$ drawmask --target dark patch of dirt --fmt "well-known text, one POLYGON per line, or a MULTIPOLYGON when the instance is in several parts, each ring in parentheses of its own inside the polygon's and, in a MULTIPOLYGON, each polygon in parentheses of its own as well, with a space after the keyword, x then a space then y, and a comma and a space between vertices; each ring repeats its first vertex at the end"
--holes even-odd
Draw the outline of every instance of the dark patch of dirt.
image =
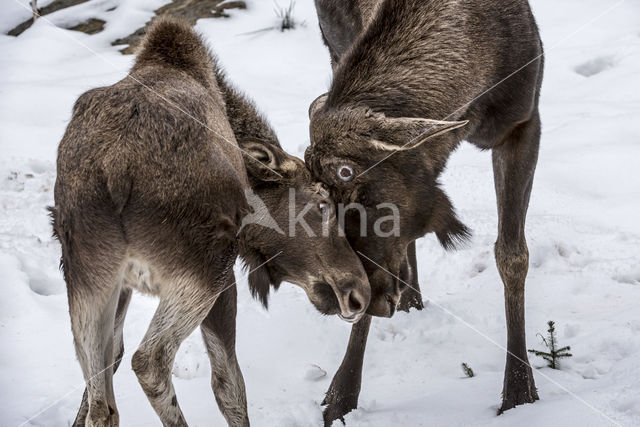
MULTIPOLYGON (((43 16, 65 8, 73 6, 87 2, 89 0, 56 0, 48 5, 39 9, 39 15, 43 16)), ((33 19, 29 18, 28 20, 20 24, 8 32, 7 34, 13 36, 18 36, 27 29, 33 24, 33 19)))
POLYGON ((91 18, 89 21, 79 24, 73 27, 67 28, 75 31, 80 31, 90 35, 99 33, 103 30, 106 22, 103 20, 95 18, 91 18))
MULTIPOLYGON (((134 52, 137 46, 145 34, 148 27, 157 16, 168 16, 182 18, 194 25, 199 18, 212 18, 229 17, 225 10, 232 9, 246 9, 246 3, 242 1, 208 0, 174 0, 153 12, 157 15, 143 26, 128 36, 115 40, 111 45, 129 45, 120 51, 124 54, 130 54, 134 52)), ((104 29, 105 21, 92 17, 90 20, 72 27, 68 29, 95 35, 104 29)), ((89 0, 56 0, 39 10, 39 14, 43 16, 65 8, 84 3, 89 0)), ((33 24, 34 19, 30 18, 9 31, 8 35, 18 36, 33 24)))
MULTIPOLYGON (((224 2, 224 0, 175 0, 170 3, 154 11, 156 16, 166 16, 182 18, 194 25, 199 18, 216 18, 229 16, 225 11, 228 9, 246 9, 246 3, 243 1, 232 1, 224 2)), ((132 54, 145 34, 148 27, 155 17, 151 21, 147 22, 143 28, 139 28, 133 33, 123 38, 115 40, 112 44, 113 46, 128 44, 129 46, 120 50, 124 54, 132 54)))

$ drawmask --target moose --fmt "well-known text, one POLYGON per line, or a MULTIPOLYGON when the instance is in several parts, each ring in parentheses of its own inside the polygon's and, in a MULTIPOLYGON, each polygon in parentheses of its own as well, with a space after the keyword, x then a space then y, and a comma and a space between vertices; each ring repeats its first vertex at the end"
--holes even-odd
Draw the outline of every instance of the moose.
POLYGON ((370 232, 359 234, 360 213, 352 210, 345 224, 348 240, 363 262, 371 287, 371 301, 366 316, 353 326, 347 351, 325 397, 324 421, 327 426, 357 407, 365 346, 372 316, 391 317, 397 309, 423 308, 417 276, 415 240, 433 231, 444 248, 452 248, 469 237, 469 230, 460 222, 438 179, 449 157, 463 139, 483 150, 491 150, 499 221, 494 257, 504 286, 507 332, 507 354, 500 412, 539 399, 526 352, 524 291, 529 258, 525 235, 525 221, 538 154, 541 128, 538 104, 543 72, 543 48, 535 21, 527 0, 484 1, 480 0, 364 0, 355 1, 315 0, 322 36, 330 51, 333 77, 329 92, 317 98, 309 108, 311 144, 304 158, 316 178, 326 184, 337 202, 363 204, 369 220, 378 214, 373 208, 381 202, 397 204, 401 215, 399 236, 383 237, 370 232))
POLYGON ((54 233, 62 247, 61 265, 67 286, 70 317, 76 352, 87 387, 74 425, 119 425, 112 378, 123 355, 123 324, 133 289, 158 296, 161 300, 143 340, 132 359, 132 366, 142 387, 163 425, 186 425, 171 380, 171 369, 179 344, 199 325, 211 363, 211 383, 218 406, 229 425, 249 425, 244 382, 235 354, 236 291, 233 265, 238 255, 248 264, 251 292, 267 305, 270 286, 278 287, 283 280, 301 286, 317 309, 355 323, 365 312, 371 293, 362 263, 339 230, 327 189, 314 180, 302 161, 283 152, 271 127, 247 98, 230 85, 200 36, 182 21, 159 19, 151 26, 129 75, 112 86, 91 89, 79 97, 58 150, 55 206, 50 209, 54 233), (246 192, 252 190, 281 224, 289 211, 287 194, 294 188, 296 211, 312 206, 305 219, 310 227, 328 227, 328 238, 299 233, 294 238, 254 223, 240 224, 250 210, 246 192))

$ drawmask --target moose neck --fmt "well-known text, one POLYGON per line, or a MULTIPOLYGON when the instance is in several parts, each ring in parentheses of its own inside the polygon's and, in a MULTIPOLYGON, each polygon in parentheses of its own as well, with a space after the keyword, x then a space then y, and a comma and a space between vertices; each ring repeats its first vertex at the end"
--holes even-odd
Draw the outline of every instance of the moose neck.
POLYGON ((375 16, 362 34, 345 54, 335 71, 333 83, 328 95, 327 106, 340 108, 347 104, 367 105, 373 110, 391 117, 417 117, 441 120, 457 120, 465 113, 465 103, 481 92, 488 80, 483 71, 493 59, 488 56, 481 56, 477 50, 480 46, 473 47, 463 31, 469 16, 457 2, 444 1, 434 2, 433 7, 425 7, 422 0, 386 0, 376 11, 375 16))
POLYGON ((265 118, 257 109, 256 105, 228 82, 224 73, 216 67, 216 78, 222 95, 226 105, 227 116, 235 137, 239 145, 248 139, 257 139, 271 143, 273 145, 280 147, 279 141, 274 131, 265 118))

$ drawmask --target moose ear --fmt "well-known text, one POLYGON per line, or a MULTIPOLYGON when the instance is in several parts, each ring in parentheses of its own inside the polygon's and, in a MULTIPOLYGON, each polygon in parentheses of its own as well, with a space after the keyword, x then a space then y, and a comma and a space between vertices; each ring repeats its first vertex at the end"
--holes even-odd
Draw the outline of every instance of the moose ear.
POLYGON ((308 114, 310 119, 314 116, 315 113, 323 107, 326 103, 328 96, 327 92, 317 97, 311 104, 309 108, 308 114))
POLYGON ((329 49, 333 68, 338 63, 343 55, 354 42, 357 36, 362 32, 363 24, 362 14, 360 2, 349 0, 315 0, 316 9, 320 28, 323 39, 329 49))
POLYGON ((262 181, 278 181, 283 179, 288 176, 297 169, 298 164, 278 146, 263 140, 253 139, 245 141, 239 143, 243 151, 243 156, 247 172, 250 177, 262 181))
POLYGON ((376 148, 380 150, 393 151, 403 151, 410 150, 419 146, 429 140, 466 125, 469 121, 468 120, 458 121, 444 121, 427 119, 411 118, 388 118, 383 116, 378 118, 379 122, 375 134, 375 138, 371 140, 371 144, 376 148))

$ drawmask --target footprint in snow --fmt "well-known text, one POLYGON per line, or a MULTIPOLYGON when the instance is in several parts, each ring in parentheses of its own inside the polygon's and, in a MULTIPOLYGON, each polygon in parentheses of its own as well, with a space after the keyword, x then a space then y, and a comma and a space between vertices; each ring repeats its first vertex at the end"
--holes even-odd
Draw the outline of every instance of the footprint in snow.
POLYGON ((581 64, 575 67, 574 70, 577 73, 585 77, 590 77, 600 73, 615 66, 615 62, 613 56, 601 56, 588 61, 581 64))
POLYGON ((313 364, 309 366, 304 375, 305 380, 314 382, 319 381, 327 377, 327 372, 318 365, 313 364))
POLYGON ((489 260, 492 260, 492 254, 488 251, 483 251, 483 252, 475 256, 472 262, 472 265, 470 269, 469 276, 472 278, 484 272, 488 268, 488 264, 489 260))
POLYGON ((195 378, 204 377, 209 375, 209 362, 206 351, 202 342, 196 338, 198 334, 189 337, 178 353, 174 362, 172 373, 175 377, 186 380, 190 380, 195 378))
POLYGON ((475 277, 485 271, 487 267, 486 263, 482 262, 474 262, 471 268, 470 275, 471 278, 475 277))
POLYGON ((628 413, 633 415, 640 416, 640 402, 637 398, 637 396, 629 395, 623 395, 611 401, 611 406, 615 408, 619 411, 624 413, 628 413))
POLYGON ((636 285, 640 284, 640 271, 636 271, 632 272, 627 272, 614 275, 612 279, 620 283, 627 284, 636 285))
POLYGON ((51 270, 43 267, 42 260, 25 256, 20 258, 22 270, 26 273, 29 279, 28 285, 33 292, 42 296, 49 296, 61 294, 67 290, 64 282, 61 277, 58 275, 56 270, 51 270))
POLYGON ((392 324, 389 323, 382 326, 382 325, 376 328, 376 334, 377 338, 381 341, 394 342, 403 341, 407 338, 404 332, 392 324))
POLYGON ((580 325, 576 324, 572 324, 570 323, 565 325, 564 330, 564 338, 572 338, 576 337, 579 333, 581 328, 580 329, 580 325))

